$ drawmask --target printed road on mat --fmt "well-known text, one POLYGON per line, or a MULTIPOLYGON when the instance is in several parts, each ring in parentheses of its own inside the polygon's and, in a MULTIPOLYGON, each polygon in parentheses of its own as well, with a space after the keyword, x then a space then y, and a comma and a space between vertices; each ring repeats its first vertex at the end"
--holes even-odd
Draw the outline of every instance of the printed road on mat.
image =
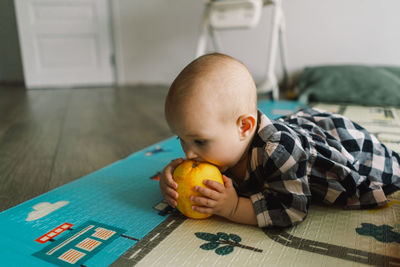
POLYGON ((333 207, 328 208, 322 205, 314 205, 310 207, 308 218, 300 225, 282 231, 272 230, 263 231, 256 227, 236 224, 214 216, 206 220, 198 220, 186 219, 178 213, 172 215, 141 241, 134 246, 115 262, 111 266, 180 266, 189 265, 212 266, 270 266, 361 266, 365 265, 382 266, 400 266, 400 192, 392 196, 389 205, 385 208, 374 210, 345 210, 333 207))

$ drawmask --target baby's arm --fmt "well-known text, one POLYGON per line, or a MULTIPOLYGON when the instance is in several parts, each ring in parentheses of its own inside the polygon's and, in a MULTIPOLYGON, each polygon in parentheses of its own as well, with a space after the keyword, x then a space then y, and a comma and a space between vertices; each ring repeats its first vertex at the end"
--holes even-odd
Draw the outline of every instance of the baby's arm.
POLYGON ((233 187, 232 180, 224 175, 223 178, 225 185, 219 183, 211 180, 206 180, 204 183, 208 188, 196 186, 195 190, 203 195, 196 198, 196 196, 192 196, 191 200, 200 205, 197 206, 193 206, 192 209, 199 212, 209 214, 215 214, 226 218, 235 222, 244 224, 257 225, 257 221, 252 202, 248 198, 238 197, 235 188, 233 187))
POLYGON ((173 179, 173 172, 178 165, 184 161, 181 157, 170 162, 163 170, 160 177, 160 183, 159 183, 161 191, 163 195, 166 200, 171 206, 175 208, 177 204, 178 193, 176 191, 178 185, 177 184, 173 179))
POLYGON ((257 221, 256 216, 253 205, 250 199, 248 198, 243 197, 239 197, 238 204, 235 212, 232 217, 228 218, 230 220, 239 223, 251 225, 257 225, 257 221))
POLYGON ((299 138, 288 130, 274 133, 264 147, 259 147, 260 151, 265 151, 267 155, 257 169, 263 174, 258 177, 264 181, 258 192, 255 190, 254 194, 250 196, 258 222, 258 227, 288 227, 299 223, 304 220, 307 215, 311 194, 308 182, 307 175, 308 157, 299 138))

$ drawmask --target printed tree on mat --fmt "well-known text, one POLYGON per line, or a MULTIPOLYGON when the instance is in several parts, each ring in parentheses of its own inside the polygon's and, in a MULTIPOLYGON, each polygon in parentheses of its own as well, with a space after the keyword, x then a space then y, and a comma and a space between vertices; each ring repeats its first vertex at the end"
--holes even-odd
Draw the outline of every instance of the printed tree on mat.
POLYGON ((262 250, 248 246, 240 244, 242 240, 241 237, 235 234, 230 234, 219 232, 216 234, 201 232, 196 232, 195 235, 200 239, 204 240, 208 242, 201 245, 200 248, 204 250, 212 250, 216 248, 215 253, 219 255, 226 255, 234 251, 234 247, 238 247, 255 251, 256 252, 262 252, 262 250))
POLYGON ((400 243, 400 233, 395 232, 393 227, 388 225, 382 225, 378 226, 370 223, 362 223, 360 228, 356 228, 356 232, 361 235, 374 237, 377 240, 381 242, 389 243, 394 242, 400 243))

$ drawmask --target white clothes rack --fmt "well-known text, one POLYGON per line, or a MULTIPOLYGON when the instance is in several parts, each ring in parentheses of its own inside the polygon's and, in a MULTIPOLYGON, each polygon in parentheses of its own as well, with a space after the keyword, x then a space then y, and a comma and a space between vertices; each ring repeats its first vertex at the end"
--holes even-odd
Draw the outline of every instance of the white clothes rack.
POLYGON ((202 19, 199 38, 198 39, 196 54, 196 58, 206 53, 208 36, 210 36, 215 51, 222 52, 222 46, 217 34, 217 30, 232 30, 240 28, 251 28, 257 25, 259 17, 263 8, 268 7, 272 8, 271 29, 269 36, 269 41, 267 67, 265 76, 263 80, 257 87, 258 93, 265 93, 272 92, 272 98, 275 100, 279 99, 279 86, 277 76, 275 72, 275 66, 279 46, 281 63, 283 70, 284 78, 287 79, 286 62, 286 52, 285 25, 285 20, 282 5, 282 0, 207 0, 202 19))

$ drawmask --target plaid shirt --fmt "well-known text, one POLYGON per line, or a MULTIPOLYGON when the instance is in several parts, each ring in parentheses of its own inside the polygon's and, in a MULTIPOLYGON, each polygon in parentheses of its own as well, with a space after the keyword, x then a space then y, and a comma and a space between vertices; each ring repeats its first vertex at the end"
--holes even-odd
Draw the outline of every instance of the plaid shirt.
POLYGON ((315 109, 305 109, 286 117, 273 121, 259 111, 258 116, 258 128, 250 148, 247 172, 243 182, 235 181, 235 185, 240 195, 250 197, 256 213, 259 227, 286 227, 291 226, 304 220, 307 214, 309 204, 311 199, 317 199, 329 204, 343 202, 347 208, 371 208, 386 204, 388 199, 384 196, 400 189, 400 155, 390 150, 378 140, 359 125, 342 116, 315 109))

